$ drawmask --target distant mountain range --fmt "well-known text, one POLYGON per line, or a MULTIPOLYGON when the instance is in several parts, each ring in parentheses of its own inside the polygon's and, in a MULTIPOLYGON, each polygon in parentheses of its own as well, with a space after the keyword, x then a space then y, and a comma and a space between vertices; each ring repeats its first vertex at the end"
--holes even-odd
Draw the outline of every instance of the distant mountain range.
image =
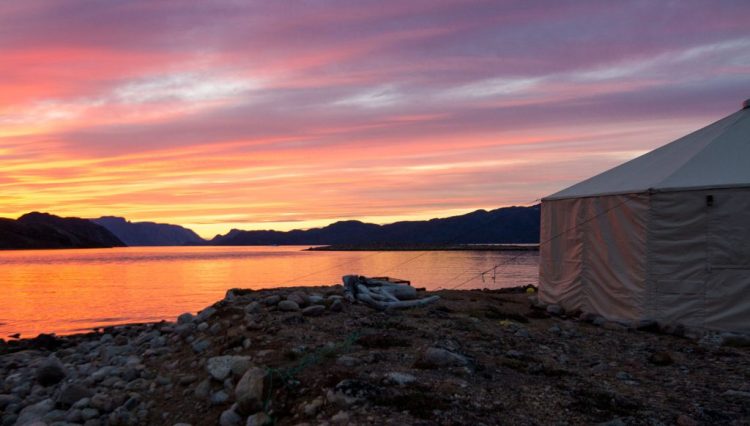
POLYGON ((191 230, 177 225, 148 222, 131 222, 121 217, 107 216, 96 219, 64 218, 45 213, 29 213, 16 220, 0 218, 0 249, 51 248, 85 248, 131 246, 168 246, 191 245, 247 246, 252 245, 325 245, 345 247, 349 249, 387 247, 458 245, 465 244, 512 244, 539 243, 540 207, 536 205, 531 207, 507 207, 489 211, 479 210, 464 215, 423 221, 406 221, 383 225, 365 223, 358 221, 339 221, 325 227, 305 230, 279 231, 246 231, 234 229, 224 235, 218 235, 209 241, 204 240, 191 230))
POLYGON ((245 231, 233 229, 225 235, 218 235, 207 243, 211 245, 331 245, 349 246, 362 245, 366 246, 432 244, 491 244, 514 243, 535 243, 539 242, 540 209, 537 205, 530 207, 508 207, 489 211, 479 210, 464 215, 424 221, 405 221, 384 225, 370 224, 357 221, 343 221, 334 223, 325 227, 306 230, 295 230, 286 232, 274 231, 245 231))
POLYGON ((121 217, 109 216, 106 216, 90 220, 106 228, 112 233, 129 246, 175 246, 205 244, 204 240, 191 230, 178 225, 156 223, 152 222, 131 222, 121 217))
POLYGON ((0 218, 0 249, 46 249, 69 248, 104 248, 126 246, 123 242, 105 228, 85 219, 75 218, 64 218, 44 213, 33 212, 21 216, 17 220, 0 218))

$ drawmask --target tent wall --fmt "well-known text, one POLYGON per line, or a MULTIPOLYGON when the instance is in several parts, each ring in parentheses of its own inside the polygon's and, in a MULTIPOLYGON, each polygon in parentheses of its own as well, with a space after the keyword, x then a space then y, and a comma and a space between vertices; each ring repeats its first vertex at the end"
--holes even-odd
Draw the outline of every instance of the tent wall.
POLYGON ((657 193, 653 195, 649 239, 649 268, 647 316, 667 323, 678 323, 701 328, 750 332, 750 188, 724 189, 657 193))
POLYGON ((542 202, 540 262, 540 298, 543 302, 560 304, 566 310, 580 310, 597 313, 609 319, 634 319, 643 317, 646 295, 647 266, 646 261, 649 198, 647 194, 630 194, 547 201, 542 202))

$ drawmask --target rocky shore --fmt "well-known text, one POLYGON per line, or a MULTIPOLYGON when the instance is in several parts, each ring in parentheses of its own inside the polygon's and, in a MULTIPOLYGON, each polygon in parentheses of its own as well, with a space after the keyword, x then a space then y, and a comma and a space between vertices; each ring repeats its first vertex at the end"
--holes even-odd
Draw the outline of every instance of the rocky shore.
POLYGON ((380 312, 345 300, 341 286, 229 291, 226 298, 196 314, 181 314, 176 321, 111 327, 95 333, 62 337, 46 336, 26 340, 0 341, 0 425, 218 425, 419 424, 423 425, 562 424, 653 425, 746 424, 750 421, 750 348, 745 337, 725 334, 691 335, 678 327, 663 329, 655 324, 619 324, 593 316, 564 312, 556 306, 541 306, 523 289, 488 291, 439 291, 440 300, 432 305, 396 312, 380 312))

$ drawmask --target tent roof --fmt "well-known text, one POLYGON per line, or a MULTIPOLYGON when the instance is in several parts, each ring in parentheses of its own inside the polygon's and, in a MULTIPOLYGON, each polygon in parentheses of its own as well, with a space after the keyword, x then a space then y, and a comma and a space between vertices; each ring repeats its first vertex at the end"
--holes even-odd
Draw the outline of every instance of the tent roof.
POLYGON ((651 190, 663 191, 742 186, 750 186, 750 99, 743 104, 743 109, 690 134, 641 156, 544 198, 544 201, 551 200, 616 194, 639 193, 651 190))

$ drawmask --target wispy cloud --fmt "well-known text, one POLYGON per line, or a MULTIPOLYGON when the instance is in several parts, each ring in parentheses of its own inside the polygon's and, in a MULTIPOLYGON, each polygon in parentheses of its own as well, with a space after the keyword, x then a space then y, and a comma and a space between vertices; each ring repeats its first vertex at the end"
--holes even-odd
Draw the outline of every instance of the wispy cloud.
POLYGON ((159 220, 191 225, 207 236, 235 227, 292 229, 320 225, 341 218, 360 218, 381 222, 437 216, 531 201, 685 134, 738 108, 750 83, 750 48, 746 20, 750 6, 740 2, 641 3, 571 2, 526 3, 469 1, 359 2, 329 1, 290 6, 282 3, 146 2, 93 3, 75 0, 0 3, 0 216, 16 216, 31 209, 87 217, 117 213, 135 220, 159 220))

